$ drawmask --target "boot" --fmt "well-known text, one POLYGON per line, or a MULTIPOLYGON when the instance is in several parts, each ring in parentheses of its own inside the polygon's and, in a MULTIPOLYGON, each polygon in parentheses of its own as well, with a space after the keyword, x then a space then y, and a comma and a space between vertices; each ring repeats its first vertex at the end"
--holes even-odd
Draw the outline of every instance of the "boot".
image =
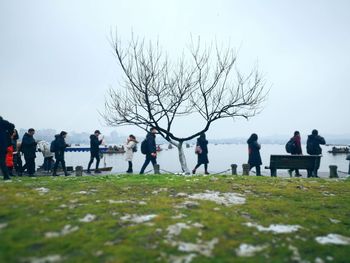
POLYGON ((52 175, 53 176, 58 176, 56 170, 54 168, 52 175))
POLYGON ((192 172, 192 174, 195 174, 196 173, 196 169, 193 169, 192 172))

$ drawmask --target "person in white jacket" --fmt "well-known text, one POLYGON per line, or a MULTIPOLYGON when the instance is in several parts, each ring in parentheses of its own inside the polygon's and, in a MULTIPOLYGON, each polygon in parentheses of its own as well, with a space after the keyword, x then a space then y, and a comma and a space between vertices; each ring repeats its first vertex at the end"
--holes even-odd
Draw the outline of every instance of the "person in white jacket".
POLYGON ((50 150, 50 145, 48 142, 44 141, 39 141, 37 145, 38 149, 38 151, 42 153, 44 158, 44 162, 43 166, 44 170, 50 172, 52 169, 52 165, 54 161, 53 160, 53 154, 50 150))
POLYGON ((128 161, 128 170, 125 172, 129 173, 133 173, 133 165, 132 163, 134 152, 138 151, 137 150, 137 143, 138 143, 135 136, 133 135, 129 135, 129 136, 127 139, 126 146, 125 144, 126 154, 126 161, 128 161))

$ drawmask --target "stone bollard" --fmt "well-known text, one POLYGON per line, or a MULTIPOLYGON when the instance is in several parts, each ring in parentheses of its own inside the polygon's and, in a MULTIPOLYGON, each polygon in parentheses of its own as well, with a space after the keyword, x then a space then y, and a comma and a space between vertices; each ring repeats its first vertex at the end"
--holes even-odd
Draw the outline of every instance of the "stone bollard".
POLYGON ((154 174, 160 174, 160 165, 159 164, 155 164, 154 167, 154 174))
POLYGON ((78 176, 82 176, 83 171, 83 167, 81 166, 76 166, 75 169, 75 175, 78 176))
POLYGON ((248 164, 244 164, 242 165, 243 171, 243 175, 249 175, 250 167, 250 165, 248 164))
POLYGON ((237 165, 235 164, 231 164, 232 175, 237 175, 237 165))
POLYGON ((337 167, 336 165, 331 165, 329 166, 330 172, 330 176, 328 177, 333 178, 338 178, 337 167))
POLYGON ((348 174, 350 174, 350 155, 349 153, 346 158, 346 160, 348 160, 349 161, 349 165, 348 174))

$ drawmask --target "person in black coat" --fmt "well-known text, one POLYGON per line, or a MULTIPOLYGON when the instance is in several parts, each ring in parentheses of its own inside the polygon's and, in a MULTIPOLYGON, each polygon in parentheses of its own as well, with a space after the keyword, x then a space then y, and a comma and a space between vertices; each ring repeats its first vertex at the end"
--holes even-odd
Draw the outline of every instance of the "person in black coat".
POLYGON ((95 173, 101 173, 100 169, 99 171, 98 169, 100 161, 100 152, 99 147, 102 143, 103 139, 99 140, 99 135, 101 134, 99 130, 97 130, 93 133, 95 134, 90 135, 90 160, 88 164, 88 166, 87 173, 91 173, 90 168, 95 158, 96 160, 96 166, 95 173))
MULTIPOLYGON (((322 148, 319 146, 326 144, 326 142, 324 138, 318 135, 318 132, 315 128, 312 132, 312 134, 308 136, 307 143, 307 153, 310 155, 321 155, 322 153, 322 148)), ((317 172, 320 166, 320 159, 318 159, 316 164, 315 165, 315 170, 313 171, 309 170, 307 171, 308 175, 308 177, 318 177, 317 172)))
POLYGON ((247 141, 248 145, 248 149, 249 155, 248 164, 250 165, 250 169, 252 169, 254 166, 256 169, 256 175, 260 177, 261 173, 260 165, 262 165, 262 162, 260 154, 261 145, 258 142, 258 138, 257 134, 253 133, 247 141))
POLYGON ((35 172, 35 165, 36 151, 37 143, 34 138, 33 135, 35 134, 35 130, 32 128, 30 128, 27 133, 25 133, 22 139, 21 146, 21 150, 24 155, 25 163, 22 170, 23 171, 27 170, 29 176, 34 176, 35 172))
POLYGON ((144 174, 144 172, 149 163, 152 162, 153 167, 157 163, 156 159, 157 155, 156 146, 156 142, 155 140, 157 131, 156 129, 152 127, 148 133, 146 137, 147 145, 147 151, 144 164, 143 165, 141 169, 140 174, 144 174))
POLYGON ((15 126, 11 123, 5 120, 0 116, 0 168, 3 174, 4 181, 5 180, 10 180, 7 167, 6 164, 6 156, 7 148, 11 143, 11 139, 10 134, 14 134, 13 133, 15 126))
POLYGON ((53 172, 53 176, 58 176, 57 173, 57 169, 60 162, 65 175, 66 176, 68 176, 69 175, 66 168, 64 156, 65 149, 69 146, 66 142, 65 139, 67 135, 67 132, 63 131, 60 132, 62 133, 55 135, 54 147, 55 159, 56 160, 54 165, 53 172))
POLYGON ((194 174, 196 173, 196 169, 202 164, 204 164, 205 174, 209 174, 208 169, 208 162, 209 164, 208 155, 208 140, 207 142, 205 133, 202 133, 197 140, 196 147, 196 153, 198 156, 197 164, 193 170, 192 169, 192 174, 194 174))

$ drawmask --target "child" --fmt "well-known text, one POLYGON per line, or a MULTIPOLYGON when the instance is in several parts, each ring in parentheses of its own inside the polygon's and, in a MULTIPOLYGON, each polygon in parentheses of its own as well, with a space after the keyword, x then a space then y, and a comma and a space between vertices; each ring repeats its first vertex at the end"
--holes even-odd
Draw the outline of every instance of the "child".
POLYGON ((14 164, 13 159, 14 149, 13 145, 11 145, 7 147, 6 158, 6 164, 9 174, 9 176, 13 176, 12 169, 13 171, 14 164))

